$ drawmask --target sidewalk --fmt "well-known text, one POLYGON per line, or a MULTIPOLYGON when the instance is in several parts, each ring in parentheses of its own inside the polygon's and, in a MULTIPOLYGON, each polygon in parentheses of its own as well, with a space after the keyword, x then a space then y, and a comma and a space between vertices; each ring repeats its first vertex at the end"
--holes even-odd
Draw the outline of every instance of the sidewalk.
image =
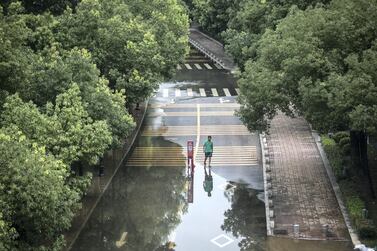
POLYGON ((290 118, 279 113, 271 122, 271 126, 267 140, 267 145, 269 156, 270 168, 268 185, 270 194, 270 210, 273 211, 271 234, 275 236, 286 236, 307 239, 314 239, 349 240, 349 234, 332 187, 319 151, 315 141, 312 136, 309 124, 302 118, 290 118), (294 232, 294 223, 298 231, 294 232))
POLYGON ((228 70, 233 71, 236 67, 233 61, 225 52, 223 45, 219 42, 201 32, 195 28, 190 29, 189 39, 190 43, 197 49, 199 50, 212 60, 224 68, 228 70))
POLYGON ((119 168, 122 164, 124 159, 130 150, 140 130, 140 128, 144 119, 148 103, 140 103, 140 110, 134 111, 132 115, 136 123, 136 127, 129 137, 125 141, 122 147, 115 149, 113 149, 106 153, 104 157, 104 176, 100 177, 98 175, 99 171, 98 168, 91 167, 89 168, 94 169, 92 183, 87 193, 82 200, 82 209, 77 212, 72 222, 72 226, 64 235, 66 243, 66 247, 65 250, 69 250, 85 225, 92 212, 101 198, 119 168))

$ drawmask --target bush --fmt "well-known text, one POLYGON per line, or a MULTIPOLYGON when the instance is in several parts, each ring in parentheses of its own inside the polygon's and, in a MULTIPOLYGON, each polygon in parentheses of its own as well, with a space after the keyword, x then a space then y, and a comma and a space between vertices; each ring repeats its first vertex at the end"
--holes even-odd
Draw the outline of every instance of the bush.
POLYGON ((349 138, 350 137, 349 132, 341 131, 336 133, 335 133, 333 137, 333 139, 334 139, 336 143, 340 143, 341 139, 345 138, 349 138))
POLYGON ((344 147, 342 146, 349 145, 351 142, 350 137, 344 137, 340 139, 338 143, 340 145, 338 146, 344 147))
POLYGON ((328 159, 332 168, 333 172, 337 179, 339 179, 343 177, 343 158, 341 149, 338 147, 334 140, 326 136, 322 136, 321 140, 328 159))
POLYGON ((362 239, 373 239, 377 237, 377 231, 374 227, 367 225, 368 226, 364 226, 359 229, 358 228, 359 237, 362 239))
POLYGON ((353 196, 346 196, 346 204, 349 211, 350 215, 354 220, 357 226, 363 219, 362 218, 362 211, 365 207, 365 203, 356 195, 351 195, 353 196))

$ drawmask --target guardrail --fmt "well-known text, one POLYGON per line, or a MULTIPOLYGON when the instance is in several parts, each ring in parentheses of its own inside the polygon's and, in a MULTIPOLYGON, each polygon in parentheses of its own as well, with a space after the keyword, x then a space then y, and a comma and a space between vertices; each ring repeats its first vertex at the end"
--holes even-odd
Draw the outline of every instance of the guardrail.
POLYGON ((194 47, 205 55, 213 61, 219 65, 223 68, 225 69, 229 69, 229 67, 225 66, 224 62, 220 59, 216 57, 213 53, 206 49, 193 39, 189 38, 189 40, 190 44, 194 46, 194 47))

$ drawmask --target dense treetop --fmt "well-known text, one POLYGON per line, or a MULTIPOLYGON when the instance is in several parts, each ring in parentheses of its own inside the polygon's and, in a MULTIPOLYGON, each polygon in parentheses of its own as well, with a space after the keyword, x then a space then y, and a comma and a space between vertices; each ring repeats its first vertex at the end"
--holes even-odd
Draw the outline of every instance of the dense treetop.
POLYGON ((134 104, 143 101, 153 93, 161 80, 174 74, 176 65, 183 60, 187 51, 188 19, 184 6, 178 0, 131 0, 63 0, 59 1, 43 0, 23 1, 3 0, 0 9, 0 156, 0 169, 4 175, 0 179, 0 250, 60 250, 64 242, 60 234, 69 227, 80 200, 90 182, 91 175, 78 176, 71 167, 78 164, 95 165, 107 149, 117 146, 128 136, 134 127, 133 117, 128 113, 134 104))
POLYGON ((242 94, 239 99, 242 106, 240 112, 241 117, 251 130, 259 129, 264 131, 268 126, 268 122, 277 112, 281 111, 289 115, 301 114, 316 128, 323 131, 350 130, 364 131, 375 134, 377 127, 377 80, 376 76, 377 64, 376 58, 377 40, 377 2, 373 0, 343 0, 281 1, 239 0, 235 1, 213 0, 190 0, 193 15, 203 28, 215 34, 224 41, 227 51, 234 57, 240 68, 239 83, 242 94))

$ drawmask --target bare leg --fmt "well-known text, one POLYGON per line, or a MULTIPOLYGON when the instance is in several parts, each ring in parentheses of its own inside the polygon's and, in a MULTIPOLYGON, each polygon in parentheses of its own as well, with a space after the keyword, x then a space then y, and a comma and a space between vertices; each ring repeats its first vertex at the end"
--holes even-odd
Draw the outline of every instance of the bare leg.
POLYGON ((211 165, 211 157, 209 157, 209 168, 211 165))
POLYGON ((205 156, 204 165, 205 167, 207 159, 209 157, 205 156))

